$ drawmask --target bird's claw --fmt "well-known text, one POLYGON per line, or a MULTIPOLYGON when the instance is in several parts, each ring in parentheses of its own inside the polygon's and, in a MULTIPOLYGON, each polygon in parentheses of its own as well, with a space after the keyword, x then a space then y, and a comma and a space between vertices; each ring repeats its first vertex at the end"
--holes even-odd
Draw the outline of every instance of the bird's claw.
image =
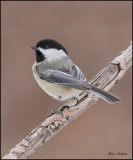
POLYGON ((63 117, 64 117, 62 112, 58 110, 51 112, 47 117, 47 118, 50 117, 55 114, 61 114, 62 116, 63 117))

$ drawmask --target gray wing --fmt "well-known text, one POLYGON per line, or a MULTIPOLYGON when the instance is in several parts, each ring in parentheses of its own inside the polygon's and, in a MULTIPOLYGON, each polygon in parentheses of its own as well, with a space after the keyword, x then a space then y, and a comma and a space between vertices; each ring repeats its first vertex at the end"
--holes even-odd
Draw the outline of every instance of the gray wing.
POLYGON ((48 70, 44 72, 39 74, 40 78, 52 83, 55 83, 66 86, 80 90, 86 90, 87 88, 86 86, 90 87, 86 84, 87 82, 85 81, 76 79, 72 77, 73 76, 69 74, 58 70, 49 70, 51 69, 48 70))
POLYGON ((86 81, 86 78, 85 77, 79 68, 75 65, 73 65, 73 66, 69 68, 69 74, 72 75, 73 78, 78 80, 85 81, 86 81))

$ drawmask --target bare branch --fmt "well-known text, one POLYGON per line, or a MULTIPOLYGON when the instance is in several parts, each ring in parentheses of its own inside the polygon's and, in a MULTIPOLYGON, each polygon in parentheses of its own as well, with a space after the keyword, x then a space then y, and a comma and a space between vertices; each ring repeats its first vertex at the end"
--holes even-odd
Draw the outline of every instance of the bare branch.
MULTIPOLYGON (((25 159, 27 158, 33 153, 43 144, 56 134, 59 131, 76 118, 87 109, 92 105, 96 103, 98 99, 99 98, 95 96, 91 93, 87 94, 88 93, 84 92, 79 96, 78 97, 78 101, 73 99, 64 104, 59 110, 62 111, 63 117, 60 115, 53 115, 45 120, 44 122, 32 131, 31 132, 28 136, 19 143, 12 149, 10 150, 8 154, 3 157, 3 159, 25 159)), ((117 57, 111 62, 93 78, 89 83, 94 85, 107 91, 115 85, 124 75, 127 70, 132 64, 132 43, 130 43, 130 45, 126 50, 122 51, 118 57, 117 57)))

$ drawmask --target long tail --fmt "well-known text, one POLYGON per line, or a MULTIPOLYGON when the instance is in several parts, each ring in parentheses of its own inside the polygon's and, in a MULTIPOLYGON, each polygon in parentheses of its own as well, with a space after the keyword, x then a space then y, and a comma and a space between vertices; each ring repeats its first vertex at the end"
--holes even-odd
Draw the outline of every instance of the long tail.
POLYGON ((96 87, 92 86, 91 87, 91 91, 99 97, 108 102, 109 103, 114 103, 120 101, 120 100, 121 99, 116 96, 108 92, 102 90, 96 87))

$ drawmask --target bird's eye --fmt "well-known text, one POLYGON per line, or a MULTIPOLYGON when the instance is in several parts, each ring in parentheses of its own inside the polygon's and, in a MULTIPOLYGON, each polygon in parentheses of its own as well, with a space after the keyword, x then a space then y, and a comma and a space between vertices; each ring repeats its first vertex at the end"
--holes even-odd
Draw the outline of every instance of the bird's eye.
POLYGON ((49 48, 46 44, 44 47, 44 49, 48 49, 49 48))

